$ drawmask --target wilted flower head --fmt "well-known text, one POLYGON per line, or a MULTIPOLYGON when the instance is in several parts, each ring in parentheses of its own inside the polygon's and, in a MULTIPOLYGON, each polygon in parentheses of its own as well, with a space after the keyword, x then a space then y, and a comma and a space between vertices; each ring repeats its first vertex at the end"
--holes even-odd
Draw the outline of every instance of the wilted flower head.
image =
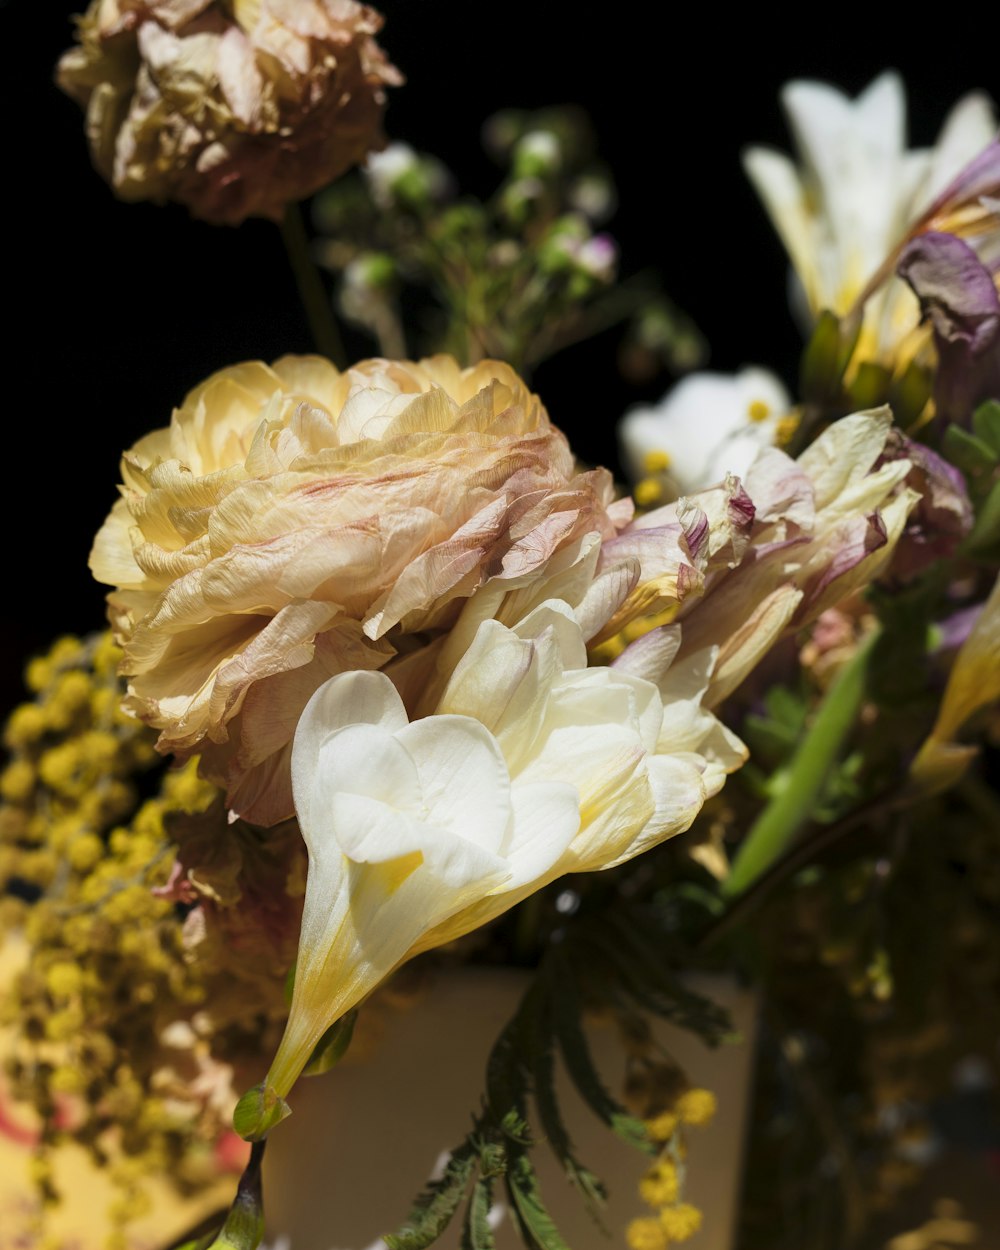
POLYGON ((463 371, 449 356, 416 363, 369 360, 341 373, 321 358, 285 358, 273 366, 246 364, 223 370, 191 393, 166 428, 142 438, 122 461, 122 495, 96 539, 90 565, 98 579, 117 587, 108 599, 128 681, 127 708, 161 731, 158 748, 183 758, 200 752, 204 772, 227 788, 231 807, 258 823, 272 823, 291 814, 287 756, 296 722, 309 697, 331 675, 353 669, 379 669, 396 654, 412 652, 453 625, 464 599, 485 582, 504 583, 539 568, 555 552, 590 531, 609 538, 631 515, 628 502, 614 504, 612 479, 604 469, 577 474, 570 448, 537 399, 508 366, 488 361, 463 371))
POLYGON ((712 708, 733 691, 779 638, 804 625, 877 577, 889 561, 919 495, 904 484, 913 467, 905 455, 884 459, 892 415, 884 409, 846 417, 834 423, 795 461, 775 447, 762 450, 745 475, 642 516, 604 546, 601 560, 610 564, 627 555, 639 561, 640 570, 633 590, 600 636, 614 651, 631 642, 614 664, 635 664, 655 643, 655 636, 634 637, 650 614, 681 624, 680 659, 714 648, 718 651, 704 703, 712 708))
MULTIPOLYGON (((826 309, 842 317, 850 312, 872 278, 955 177, 993 139, 997 123, 990 102, 983 94, 969 94, 952 109, 932 151, 906 149, 904 88, 898 75, 887 71, 853 101, 828 84, 798 80, 785 86, 781 96, 798 149, 800 165, 774 150, 751 148, 745 156, 745 167, 786 246, 802 290, 810 321, 826 309)), ((912 331, 920 316, 913 296, 901 281, 891 278, 866 305, 856 357, 892 366, 901 340, 912 331)))
POLYGON ((410 955, 468 933, 566 872, 607 869, 688 828, 704 802, 744 760, 743 746, 700 706, 714 657, 710 652, 676 668, 671 662, 676 645, 664 645, 642 673, 587 666, 586 640, 628 591, 634 572, 627 561, 603 576, 596 569, 600 546, 590 536, 568 557, 560 552, 540 575, 507 592, 487 587, 470 598, 439 655, 425 716, 409 717, 391 672, 336 675, 313 696, 296 730, 292 769, 296 810, 311 859, 289 1027, 265 1084, 246 1097, 241 1118, 248 1136, 263 1133, 280 1115, 284 1098, 325 1030, 410 955))
POLYGON ((94 0, 79 22, 79 45, 64 54, 58 69, 58 84, 86 108, 88 137, 95 165, 124 200, 181 201, 199 218, 234 225, 251 215, 280 219, 287 205, 316 191, 380 146, 385 87, 402 81, 373 38, 383 22, 376 10, 351 0, 94 0))
POLYGON ((637 485, 637 497, 642 504, 662 502, 665 491, 672 498, 722 482, 728 473, 743 475, 761 448, 782 442, 789 429, 791 403, 782 382, 767 369, 746 368, 734 375, 700 372, 683 379, 657 405, 634 408, 625 415, 618 428, 627 473, 637 485))

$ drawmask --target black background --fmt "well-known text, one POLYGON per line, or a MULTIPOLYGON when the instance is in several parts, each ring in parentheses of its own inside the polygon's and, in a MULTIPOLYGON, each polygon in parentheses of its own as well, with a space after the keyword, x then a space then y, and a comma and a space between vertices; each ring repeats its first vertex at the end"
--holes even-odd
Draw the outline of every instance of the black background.
MULTIPOLYGON (((435 153, 461 173, 466 190, 487 194, 495 176, 478 143, 481 121, 500 107, 580 103, 588 110, 619 187, 620 209, 610 228, 621 244, 624 273, 658 269, 665 288, 711 339, 713 367, 728 371, 748 362, 769 364, 792 379, 799 338, 786 307, 783 254, 739 168, 739 151, 753 141, 788 147, 777 91, 791 76, 824 78, 854 94, 887 65, 902 71, 909 91, 911 141, 929 143, 952 102, 974 86, 998 92, 990 31, 971 26, 972 11, 957 7, 929 28, 908 8, 814 5, 777 12, 758 5, 734 18, 715 5, 575 4, 567 0, 517 0, 491 5, 455 0, 388 0, 382 42, 409 82, 393 94, 385 125, 389 135, 435 153)), ((53 64, 71 40, 72 3, 54 0, 0 0, 5 338, 2 525, 4 594, 0 707, 18 698, 21 662, 59 632, 91 630, 103 620, 102 593, 85 570, 91 538, 114 498, 119 452, 144 432, 168 422, 171 406, 211 371, 238 360, 312 349, 276 228, 263 221, 220 230, 190 220, 182 209, 117 203, 89 165, 79 109, 52 86, 53 64)), ((554 419, 588 458, 614 460, 613 425, 625 407, 643 395, 620 381, 611 339, 566 354, 540 370, 534 380, 554 419)), ((648 398, 663 392, 665 377, 646 387, 648 398)))

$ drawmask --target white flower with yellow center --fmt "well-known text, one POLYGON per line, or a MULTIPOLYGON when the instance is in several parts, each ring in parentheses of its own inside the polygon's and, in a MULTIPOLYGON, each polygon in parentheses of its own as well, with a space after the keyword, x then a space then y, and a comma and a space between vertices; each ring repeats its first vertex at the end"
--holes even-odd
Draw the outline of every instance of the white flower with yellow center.
POLYGON ((779 378, 765 369, 749 367, 734 375, 705 372, 693 374, 680 382, 657 405, 634 408, 621 420, 618 431, 626 470, 636 487, 636 500, 644 506, 703 489, 724 480, 727 474, 744 475, 761 448, 783 442, 789 427, 790 400, 779 378))
MULTIPOLYGON (((850 312, 872 278, 932 202, 994 137, 998 123, 988 98, 979 92, 964 97, 951 111, 932 150, 906 149, 905 92, 898 74, 883 73, 854 101, 826 83, 793 81, 782 91, 782 100, 798 151, 799 165, 781 153, 756 146, 746 151, 744 166, 787 249, 811 320, 827 309, 842 317, 850 312)), ((893 366, 900 343, 920 321, 917 300, 901 281, 892 277, 867 303, 856 357, 893 366)))

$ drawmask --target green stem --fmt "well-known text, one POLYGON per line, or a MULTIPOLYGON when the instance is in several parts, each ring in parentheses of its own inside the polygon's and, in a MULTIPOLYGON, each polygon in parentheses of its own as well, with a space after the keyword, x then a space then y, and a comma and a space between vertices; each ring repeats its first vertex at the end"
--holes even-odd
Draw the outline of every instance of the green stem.
POLYGON ((316 349, 341 369, 346 368, 348 363, 332 305, 312 256, 310 245, 299 204, 290 203, 281 226, 282 237, 316 349))
POLYGON ((865 694, 868 664, 879 632, 875 631, 861 646, 841 671, 821 704, 811 727, 788 766, 783 785, 760 814, 740 847, 730 874, 721 887, 723 896, 732 899, 743 893, 778 859, 809 817, 830 771, 856 721, 865 694))

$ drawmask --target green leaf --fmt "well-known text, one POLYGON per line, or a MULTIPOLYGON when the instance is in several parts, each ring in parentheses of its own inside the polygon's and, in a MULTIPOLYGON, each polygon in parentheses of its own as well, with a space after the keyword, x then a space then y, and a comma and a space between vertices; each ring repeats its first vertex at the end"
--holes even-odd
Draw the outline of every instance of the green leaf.
POLYGON ((306 1076, 320 1075, 330 1070, 342 1059, 348 1048, 352 1037, 358 1013, 355 1009, 348 1012, 329 1028, 318 1043, 302 1074, 306 1076))
POLYGON ((942 440, 942 450, 946 458, 964 472, 973 475, 989 471, 998 463, 998 455, 987 442, 956 425, 950 425, 946 431, 942 440))
POLYGON ((647 1153, 656 1153, 656 1146, 651 1141, 641 1120, 631 1114, 613 1098, 606 1088, 593 1062, 581 1021, 582 1006, 569 974, 559 977, 559 991, 552 1004, 556 1030, 567 1071, 581 1096, 595 1114, 625 1142, 647 1153))
POLYGON ((730 875, 722 884, 722 894, 730 900, 742 893, 779 857, 814 811, 816 802, 848 736, 855 724, 866 692, 869 659, 880 634, 876 630, 842 669, 825 697, 811 726, 787 769, 787 784, 768 804, 755 822, 737 853, 730 875))
POLYGON ((973 529, 966 541, 965 546, 969 551, 977 554, 985 552, 1000 540, 1000 479, 992 487, 979 507, 973 529))
MULTIPOLYGON (((555 1087, 556 1072, 555 1045, 550 1011, 546 1009, 537 1013, 535 1034, 530 1047, 531 1053, 534 1099, 538 1112, 540 1126, 550 1148, 560 1163, 570 1181, 578 1191, 589 1213, 598 1225, 604 1228, 600 1218, 600 1209, 606 1201, 606 1190, 598 1177, 577 1159, 561 1113, 555 1087)), ((547 984, 547 979, 537 982, 539 994, 543 1002, 555 988, 547 984)))
POLYGON ((530 988, 517 1012, 504 1028, 493 1047, 487 1063, 486 1084, 487 1103, 494 1120, 506 1135, 517 1143, 526 1144, 531 1140, 526 1119, 526 1106, 528 1094, 528 1077, 522 1049, 523 1029, 530 1024, 531 1011, 535 1009, 529 1001, 530 988))
POLYGON ((519 1154, 506 1178, 508 1191, 523 1239, 531 1250, 570 1250, 544 1205, 535 1172, 529 1159, 525 1154, 519 1154))
POLYGON ((986 444, 1000 457, 1000 400, 988 400, 979 406, 972 415, 972 425, 975 435, 986 444))
POLYGON ((474 1184, 460 1242, 461 1250, 495 1250, 495 1243, 492 1229, 489 1223, 489 1213, 492 1206, 492 1196, 493 1178, 480 1176, 474 1184))
POLYGON ((476 1165, 476 1152, 471 1142, 467 1140, 451 1154, 442 1178, 429 1183, 415 1202, 407 1219, 397 1232, 384 1237, 389 1250, 424 1250, 438 1238, 451 1221, 463 1198, 476 1165))

